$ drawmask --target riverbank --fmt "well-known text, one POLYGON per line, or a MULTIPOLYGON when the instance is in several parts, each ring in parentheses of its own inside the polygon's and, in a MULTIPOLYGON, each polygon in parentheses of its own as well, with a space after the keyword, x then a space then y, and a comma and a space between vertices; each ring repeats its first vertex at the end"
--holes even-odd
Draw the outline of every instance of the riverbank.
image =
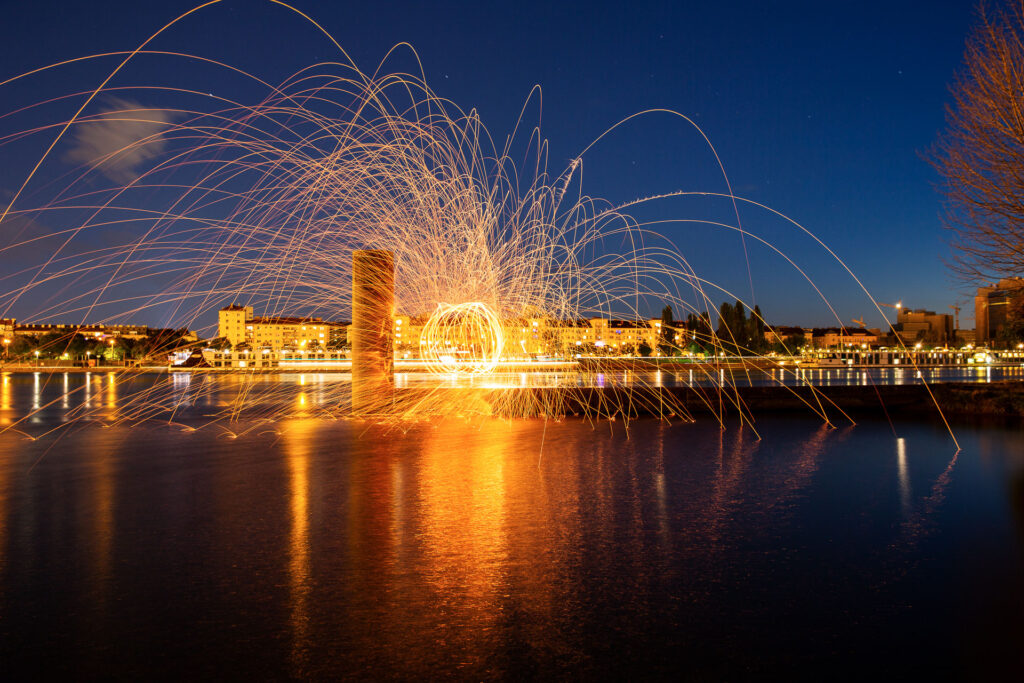
MULTIPOLYGON (((0 372, 9 373, 29 374, 38 372, 50 374, 65 373, 83 374, 88 373, 165 373, 180 369, 173 366, 95 366, 91 367, 50 365, 14 364, 0 365, 0 372)), ((186 370, 196 371, 192 367, 186 370)))

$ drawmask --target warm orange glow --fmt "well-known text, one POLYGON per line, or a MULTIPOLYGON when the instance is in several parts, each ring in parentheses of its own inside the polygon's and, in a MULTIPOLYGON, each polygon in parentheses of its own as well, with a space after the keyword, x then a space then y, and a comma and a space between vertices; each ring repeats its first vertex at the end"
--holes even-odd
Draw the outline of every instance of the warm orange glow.
POLYGON ((308 648, 308 632, 309 628, 308 603, 311 584, 310 567, 309 514, 309 484, 310 451, 317 422, 309 420, 296 420, 288 423, 284 428, 283 439, 286 451, 289 480, 291 523, 288 570, 291 599, 291 623, 293 636, 292 659, 299 659, 308 648))
POLYGON ((450 372, 484 373, 492 371, 500 360, 505 344, 502 325, 492 308, 481 302, 470 302, 461 304, 439 304, 423 330, 421 340, 421 353, 424 359, 430 362, 431 371, 450 372))

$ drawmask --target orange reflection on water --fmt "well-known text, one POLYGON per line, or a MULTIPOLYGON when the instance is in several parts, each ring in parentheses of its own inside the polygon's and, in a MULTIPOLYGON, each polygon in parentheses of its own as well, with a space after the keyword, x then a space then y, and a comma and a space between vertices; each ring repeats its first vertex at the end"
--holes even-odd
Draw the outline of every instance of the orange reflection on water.
POLYGON ((108 409, 106 416, 109 420, 116 418, 117 404, 117 389, 116 374, 110 371, 106 376, 107 382, 105 407, 108 409))
POLYGON ((83 405, 87 408, 92 408, 92 403, 93 388, 92 385, 92 372, 85 372, 85 380, 83 398, 83 405))
MULTIPOLYGON (((485 634, 501 617, 500 598, 507 590, 504 572, 508 558, 506 491, 506 468, 510 448, 524 423, 505 424, 488 421, 478 429, 467 429, 465 424, 443 423, 439 428, 425 432, 418 473, 425 577, 436 598, 438 609, 452 616, 463 614, 473 623, 472 630, 448 633, 448 624, 441 625, 441 638, 485 634)), ((481 650, 477 645, 472 652, 479 654, 481 650)))
MULTIPOLYGON (((13 476, 16 448, 14 440, 15 436, 11 434, 0 434, 0 568, 4 567, 8 561, 7 553, 8 517, 11 495, 10 486, 13 476)), ((4 393, 9 392, 9 379, 6 373, 0 381, 4 393)), ((4 584, 0 583, 0 601, 3 597, 3 588, 4 584)), ((0 572, 0 577, 4 573, 0 572)))
POLYGON ((88 433, 87 441, 89 486, 81 490, 89 499, 84 509, 91 512, 91 519, 87 514, 83 519, 82 537, 85 543, 90 560, 89 580, 92 586, 93 608, 97 616, 107 613, 111 597, 110 590, 112 583, 112 557, 114 540, 116 532, 116 512, 115 505, 117 476, 114 454, 116 437, 109 430, 97 430, 88 433))
POLYGON ((318 426, 316 420, 295 420, 286 426, 282 439, 285 449, 289 486, 291 523, 289 541, 289 562, 288 567, 291 615, 293 664, 298 665, 309 649, 309 596, 311 585, 310 566, 309 511, 309 456, 314 434, 318 426))

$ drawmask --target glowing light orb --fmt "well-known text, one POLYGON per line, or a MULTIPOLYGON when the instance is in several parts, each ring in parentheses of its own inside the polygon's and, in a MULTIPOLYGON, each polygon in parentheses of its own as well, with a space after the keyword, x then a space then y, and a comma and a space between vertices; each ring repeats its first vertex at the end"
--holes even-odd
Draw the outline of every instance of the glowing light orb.
POLYGON ((467 302, 458 304, 440 303, 425 325, 421 337, 421 357, 427 361, 431 370, 446 373, 490 373, 499 362, 504 346, 504 332, 497 314, 486 304, 479 302, 467 302))

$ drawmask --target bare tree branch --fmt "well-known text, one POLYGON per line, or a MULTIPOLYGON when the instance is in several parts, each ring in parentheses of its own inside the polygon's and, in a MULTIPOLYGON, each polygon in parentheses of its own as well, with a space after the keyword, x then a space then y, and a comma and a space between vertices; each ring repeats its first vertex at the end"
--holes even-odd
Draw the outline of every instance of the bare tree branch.
POLYGON ((951 87, 953 101, 946 109, 946 127, 929 156, 929 160, 942 177, 942 190, 946 197, 943 219, 954 253, 951 268, 967 281, 989 280, 1024 274, 1024 0, 1009 0, 1005 7, 991 12, 983 5, 978 9, 979 19, 967 42, 963 67, 951 87))

